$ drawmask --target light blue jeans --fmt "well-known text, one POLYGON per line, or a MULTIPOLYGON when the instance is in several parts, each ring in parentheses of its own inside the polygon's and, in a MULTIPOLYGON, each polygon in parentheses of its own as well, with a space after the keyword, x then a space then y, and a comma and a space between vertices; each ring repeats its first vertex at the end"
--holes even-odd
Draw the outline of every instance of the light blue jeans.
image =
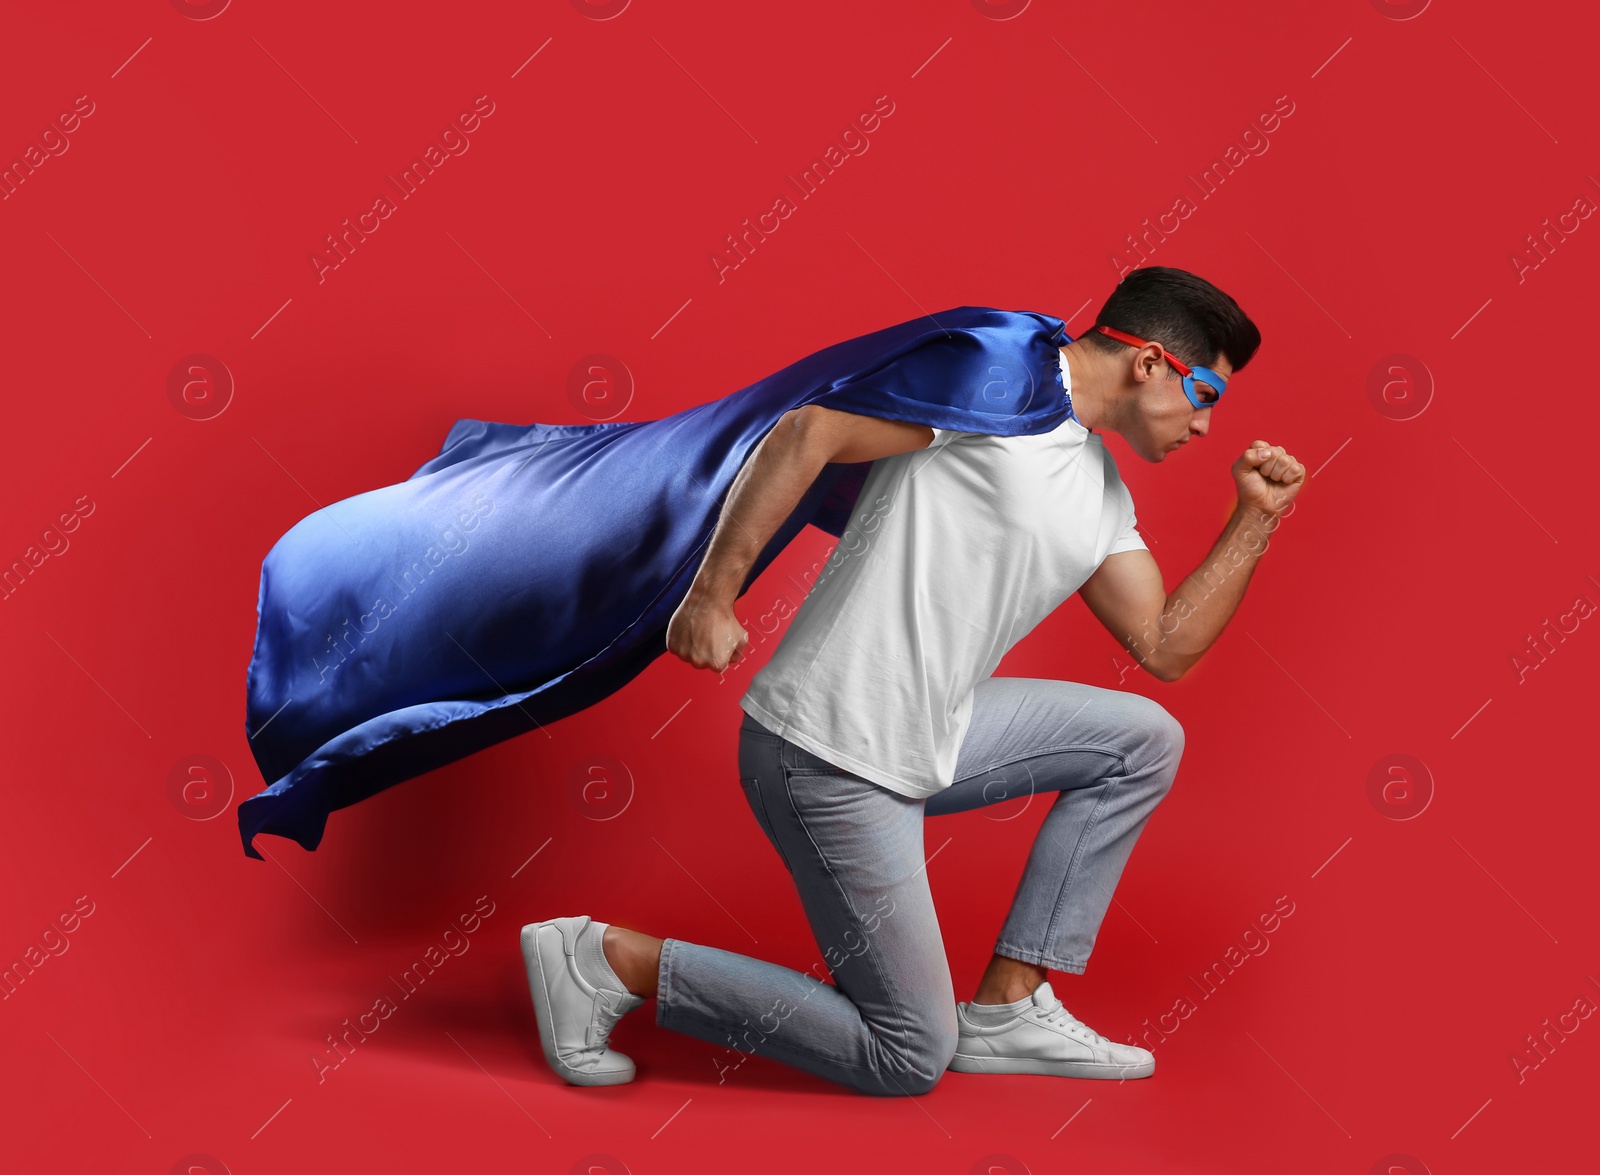
POLYGON ((748 1054, 766 1055, 868 1094, 916 1095, 934 1087, 953 1056, 957 1041, 954 991, 927 876, 922 817, 961 811, 1025 795, 1056 793, 1038 833, 995 952, 1065 972, 1082 973, 1116 884, 1146 820, 1172 785, 1184 744, 1183 728, 1161 705, 1141 695, 1058 680, 990 677, 975 688, 972 719, 960 749, 952 786, 927 800, 907 798, 826 762, 743 716, 738 757, 742 786, 757 820, 789 870, 823 957, 815 975, 680 939, 665 939, 659 968, 658 1025, 725 1047, 714 1063, 724 1076, 748 1054))

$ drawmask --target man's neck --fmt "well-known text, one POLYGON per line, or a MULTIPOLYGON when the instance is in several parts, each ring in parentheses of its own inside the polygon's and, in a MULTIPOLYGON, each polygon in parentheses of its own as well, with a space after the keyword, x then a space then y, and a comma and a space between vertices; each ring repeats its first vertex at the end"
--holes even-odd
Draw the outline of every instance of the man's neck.
POLYGON ((1103 371, 1075 344, 1060 349, 1067 368, 1070 397, 1073 415, 1086 429, 1093 431, 1103 427, 1103 401, 1101 393, 1103 371))

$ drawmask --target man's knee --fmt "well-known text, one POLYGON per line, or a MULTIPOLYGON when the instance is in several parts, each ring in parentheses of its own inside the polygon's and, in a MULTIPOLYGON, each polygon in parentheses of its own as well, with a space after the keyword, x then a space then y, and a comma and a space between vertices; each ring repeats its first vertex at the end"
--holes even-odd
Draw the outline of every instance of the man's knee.
POLYGON ((1181 758, 1185 745, 1185 731, 1179 720, 1163 707, 1158 704, 1159 716, 1156 722, 1158 735, 1175 760, 1181 758))
POLYGON ((864 1091, 889 1096, 918 1096, 933 1090, 946 1071, 957 1047, 958 1033, 954 1006, 951 1004, 925 1019, 914 1028, 901 1034, 898 1043, 885 1043, 879 1059, 879 1069, 864 1091))
POLYGON ((1181 753, 1184 741, 1184 731, 1182 725, 1161 703, 1143 695, 1129 694, 1130 699, 1135 708, 1138 723, 1150 741, 1181 753))
POLYGON ((1160 703, 1141 695, 1129 695, 1137 700, 1134 704, 1149 759, 1162 767, 1161 776, 1169 789, 1185 747, 1185 731, 1180 722, 1160 703))
POLYGON ((914 1070, 918 1087, 915 1093, 926 1093, 936 1085, 948 1068, 958 1046, 958 1030, 954 1006, 947 1006, 938 1020, 919 1041, 914 1070))

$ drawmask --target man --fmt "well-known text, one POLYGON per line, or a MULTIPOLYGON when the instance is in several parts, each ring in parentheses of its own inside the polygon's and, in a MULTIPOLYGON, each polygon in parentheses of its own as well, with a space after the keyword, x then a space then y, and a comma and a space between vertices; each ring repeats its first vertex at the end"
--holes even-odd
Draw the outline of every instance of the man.
POLYGON ((1080 974, 1136 837, 1172 782, 1183 747, 1183 727, 1160 705, 1139 695, 1062 681, 990 677, 1006 652, 1073 592, 1155 678, 1175 682, 1202 657, 1235 611, 1269 532, 1304 483, 1304 468, 1281 447, 1257 440, 1232 466, 1239 503, 1209 557, 1171 593, 1136 530, 1133 503, 1097 430, 1117 432, 1139 457, 1156 464, 1210 429, 1212 406, 1259 346, 1260 332, 1226 293, 1185 271, 1151 266, 1126 276, 1099 313, 1095 328, 1060 350, 1061 381, 1072 415, 1047 434, 1004 437, 947 430, 809 405, 785 415, 739 472, 693 585, 668 626, 667 649, 695 666, 720 672, 743 656, 748 637, 731 608, 756 557, 827 463, 873 462, 850 524, 772 658, 741 699, 740 777, 748 803, 791 875, 834 983, 738 954, 574 917, 529 924, 521 935, 546 1060, 569 1082, 594 1086, 632 1080, 633 1062, 605 1045, 616 1019, 655 995, 660 1025, 743 1052, 764 1054, 870 1094, 923 1094, 949 1069, 1111 1078, 1150 1076, 1153 1054, 1109 1041, 1069 1014, 1046 980, 1049 969, 1080 974), (1058 792, 1038 835, 992 959, 971 1003, 956 1005, 923 857, 922 818, 1038 791, 1058 792))

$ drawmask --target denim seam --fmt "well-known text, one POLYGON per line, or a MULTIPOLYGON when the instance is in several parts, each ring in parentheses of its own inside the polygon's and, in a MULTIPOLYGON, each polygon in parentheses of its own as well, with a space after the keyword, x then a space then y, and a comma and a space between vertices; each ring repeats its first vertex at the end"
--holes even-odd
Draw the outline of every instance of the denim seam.
MULTIPOLYGON (((790 785, 789 769, 780 765, 784 778, 784 789, 796 821, 812 845, 817 856, 859 927, 862 923, 861 916, 848 892, 839 880, 837 874, 813 836, 795 802, 790 785)), ((871 957, 871 965, 900 1022, 906 1024, 913 1022, 898 999, 894 988, 884 973, 870 944, 865 955, 871 957)), ((881 1048, 883 1043, 877 1032, 863 1019, 863 1025, 869 1038, 881 1048)), ((887 1065, 876 1065, 869 1070, 879 1076, 887 1074, 887 1065)), ((825 944, 818 944, 823 947, 824 962, 832 975, 835 969, 827 961, 825 944)), ((868 1061, 876 1060, 869 1051, 868 1061)))
MULTIPOLYGON (((735 1051, 782 1061, 799 1069, 815 1072, 807 1067, 820 1061, 831 1067, 850 1070, 876 1076, 881 1075, 879 1070, 828 1054, 818 1049, 806 1049, 772 1044, 777 1034, 773 1032, 755 1046, 742 1048, 735 1044, 727 1045, 735 1051)), ((730 1040, 737 1038, 739 1032, 753 1027, 748 1024, 733 1026, 726 1021, 705 1017, 699 1022, 714 1028, 730 1040)))
POLYGON ((1126 757, 1124 752, 1114 747, 1088 743, 1069 743, 1040 749, 1031 748, 1025 753, 1020 753, 1010 758, 1006 758, 952 780, 952 783, 963 782, 1004 766, 1067 751, 1082 751, 1106 755, 1118 760, 1126 767, 1126 757))
POLYGON ((1066 896, 1078 872, 1083 854, 1101 815, 1117 785, 1126 779, 1126 759, 1119 754, 1118 758, 1124 772, 1113 777, 1086 820, 1081 830, 1062 882, 1045 931, 1044 942, 1051 942, 1060 921, 1066 896))
MULTIPOLYGON (((1007 736, 1014 725, 1026 698, 1020 696, 1007 719, 1005 726, 997 738, 997 742, 1003 745, 1007 736)), ((995 767, 985 768, 983 773, 994 771, 995 767)), ((952 778, 952 784, 957 781, 952 778)))
POLYGON ((759 807, 756 817, 787 873, 793 878, 793 868, 776 835, 761 788, 759 776, 741 778, 741 787, 747 778, 751 785, 745 792, 753 810, 759 807))
MULTIPOLYGON (((678 940, 670 939, 664 940, 658 974, 656 1025, 672 1031, 681 1031, 667 1022, 669 1015, 684 1013, 675 1004, 675 994, 672 987, 670 961, 678 940)), ((738 1028, 726 1021, 704 1016, 696 1016, 700 1023, 714 1027, 730 1040, 737 1036, 738 1028)), ((751 1048, 750 1055, 777 1057, 778 1052, 813 1061, 818 1054, 787 1048, 781 1048, 768 1053, 761 1053, 751 1048)), ((876 1070, 855 1064, 848 1060, 824 1055, 822 1059, 838 1067, 877 1074, 876 1070)))
POLYGON ((1085 970, 1085 963, 1073 962, 1027 948, 1017 946, 1002 940, 996 944, 995 953, 1003 956, 1073 974, 1082 974, 1085 970))
POLYGON ((659 964, 658 963, 656 1022, 658 1026, 666 1027, 666 1017, 672 1009, 673 992, 671 978, 671 960, 676 940, 669 938, 663 942, 659 964))

